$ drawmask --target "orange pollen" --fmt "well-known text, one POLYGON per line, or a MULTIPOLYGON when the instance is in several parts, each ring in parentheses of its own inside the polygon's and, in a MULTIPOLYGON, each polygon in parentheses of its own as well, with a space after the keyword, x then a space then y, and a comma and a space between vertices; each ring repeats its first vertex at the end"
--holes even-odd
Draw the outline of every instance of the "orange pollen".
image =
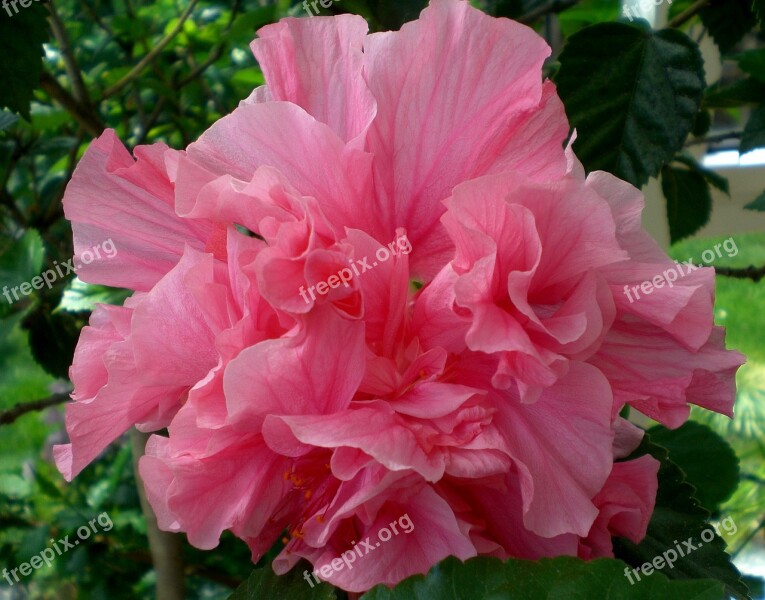
POLYGON ((305 499, 310 499, 312 495, 312 491, 311 490, 307 490, 304 494, 305 499))

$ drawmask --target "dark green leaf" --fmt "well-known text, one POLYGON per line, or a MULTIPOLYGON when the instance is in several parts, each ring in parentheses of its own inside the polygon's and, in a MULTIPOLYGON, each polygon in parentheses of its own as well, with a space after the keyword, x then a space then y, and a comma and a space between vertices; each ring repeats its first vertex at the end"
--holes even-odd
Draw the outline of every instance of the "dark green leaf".
POLYGON ((570 6, 558 14, 558 18, 563 35, 566 39, 583 28, 598 23, 612 21, 616 20, 620 15, 618 3, 608 0, 582 0, 570 6))
POLYGON ((229 596, 228 600, 337 600, 337 596, 333 587, 325 583, 316 584, 311 580, 312 587, 303 575, 304 570, 310 566, 301 562, 284 576, 277 576, 269 566, 254 570, 248 580, 237 588, 233 594, 229 596))
POLYGON ((680 150, 694 124, 699 111, 704 82, 702 60, 697 45, 681 32, 674 30, 652 32, 646 28, 619 23, 604 23, 583 29, 569 39, 560 57, 561 67, 556 78, 558 89, 573 127, 579 132, 574 148, 588 171, 605 170, 640 187, 680 150))
POLYGON ((490 13, 498 17, 506 17, 516 19, 520 17, 534 12, 547 5, 549 0, 495 0, 490 7, 490 13))
POLYGON ((652 427, 649 431, 653 442, 669 450, 669 458, 684 471, 688 482, 696 488, 695 496, 705 508, 714 513, 719 509, 720 505, 732 495, 738 484, 739 470, 738 459, 729 445, 717 434, 708 427, 693 421, 689 421, 674 431, 661 426, 652 427))
POLYGON ((667 204, 667 215, 669 223, 671 244, 695 233, 708 222, 711 214, 712 201, 707 181, 703 175, 696 171, 666 166, 661 170, 661 180, 662 188, 667 204))
POLYGON ((740 153, 743 154, 759 148, 765 147, 765 105, 754 110, 750 116, 743 133, 739 149, 740 153))
POLYGON ((765 579, 755 576, 750 576, 744 575, 741 579, 745 582, 751 593, 751 597, 759 599, 765 598, 765 579))
POLYGON ((684 555, 678 558, 672 569, 664 569, 663 573, 672 579, 694 579, 713 578, 725 584, 726 593, 735 598, 748 598, 748 590, 725 550, 726 543, 716 533, 709 542, 709 532, 715 533, 708 521, 711 513, 702 507, 694 496, 694 487, 688 483, 682 470, 670 460, 666 449, 653 443, 647 434, 640 446, 630 458, 650 454, 662 463, 658 474, 659 484, 655 507, 646 536, 639 545, 622 538, 614 538, 614 550, 615 556, 636 567, 652 561, 655 557, 674 549, 676 555, 678 544, 684 555), (696 549, 689 550, 684 541, 689 541, 696 549))
POLYGON ((79 336, 81 325, 69 313, 61 313, 51 314, 44 304, 40 309, 29 315, 24 321, 24 328, 29 331, 29 343, 34 357, 37 361, 47 372, 56 377, 67 378, 69 367, 72 363, 75 347, 79 336))
POLYGON ((724 86, 717 84, 712 85, 706 90, 703 104, 705 108, 733 108, 749 104, 759 104, 765 97, 765 83, 759 81, 751 77, 737 81, 732 84, 724 86))
POLYGON ((744 52, 735 56, 739 66, 742 70, 761 82, 765 82, 765 48, 760 48, 760 49, 744 52))
POLYGON ((709 184, 721 191, 729 196, 730 194, 728 179, 711 170, 704 167, 689 153, 680 153, 674 159, 675 161, 685 165, 692 170, 697 172, 703 176, 709 184))
POLYGON ((711 116, 709 111, 702 109, 697 115, 693 128, 692 133, 695 137, 700 137, 705 135, 709 130, 711 126, 711 116))
POLYGON ((761 193, 755 200, 748 204, 743 207, 746 209, 758 211, 765 212, 765 192, 761 193))
POLYGON ((544 559, 535 562, 512 559, 505 562, 489 557, 472 558, 464 563, 451 556, 432 569, 427 576, 418 575, 407 579, 392 589, 379 585, 363 596, 361 600, 516 600, 537 599, 560 600, 576 599, 623 600, 650 598, 654 600, 676 600, 680 598, 692 598, 698 600, 722 600, 724 596, 723 584, 711 580, 689 581, 670 581, 663 575, 658 573, 630 582, 626 576, 624 563, 611 559, 599 559, 587 562, 571 557, 544 559))
POLYGON ((0 252, 0 301, 2 305, 12 304, 27 297, 17 288, 39 274, 42 268, 44 253, 43 244, 39 233, 34 230, 28 230, 22 237, 0 252))
POLYGON ((420 13, 428 4, 428 0, 377 0, 374 2, 369 2, 370 6, 374 6, 373 12, 376 19, 384 29, 391 30, 398 30, 405 23, 417 19, 420 13))
POLYGON ((56 486, 47 476, 38 470, 35 470, 34 475, 35 479, 42 493, 46 496, 53 499, 60 499, 64 497, 61 492, 56 486))
POLYGON ((229 33, 229 38, 236 39, 244 34, 253 35, 261 27, 276 20, 276 7, 272 6, 267 6, 247 11, 236 18, 229 33))
POLYGON ((712 0, 709 4, 699 11, 699 15, 703 24, 707 27, 709 33, 723 53, 728 53, 750 31, 755 27, 757 23, 752 8, 752 0, 712 0))
POLYGON ((0 12, 0 79, 3 83, 0 87, 0 108, 5 107, 21 114, 28 119, 31 99, 38 84, 42 70, 43 43, 48 40, 47 10, 42 4, 36 3, 26 8, 16 6, 19 12, 9 15, 5 9, 0 12))

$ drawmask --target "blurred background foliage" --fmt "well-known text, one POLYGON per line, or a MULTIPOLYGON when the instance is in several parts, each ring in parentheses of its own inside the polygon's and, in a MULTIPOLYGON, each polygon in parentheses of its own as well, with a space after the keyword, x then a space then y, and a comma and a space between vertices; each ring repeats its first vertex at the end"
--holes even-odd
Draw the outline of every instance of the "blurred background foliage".
MULTIPOLYGON (((0 13, 0 287, 18 285, 72 255, 71 231, 60 208, 64 189, 89 142, 108 126, 129 146, 162 142, 179 149, 187 145, 265 80, 248 47, 258 28, 286 16, 307 17, 303 3, 289 0, 156 0, 54 0, 0 13)), ((555 79, 578 137, 575 147, 587 170, 606 169, 640 187, 650 179, 661 178, 675 259, 696 258, 719 239, 682 240, 696 233, 710 219, 712 188, 727 191, 729 182, 700 164, 688 150, 694 145, 750 151, 765 146, 765 51, 762 39, 764 0, 675 0, 669 8, 669 28, 656 32, 644 22, 624 19, 618 0, 485 0, 472 3, 493 15, 515 18, 536 28, 554 48, 545 71, 555 79), (706 82, 697 43, 711 35, 729 68, 719 82, 706 82), (656 98, 682 101, 656 105, 656 98)), ((116 445, 68 486, 51 463, 51 446, 65 439, 61 406, 71 388, 66 376, 78 334, 96 302, 121 303, 126 292, 88 285, 71 276, 11 304, 0 296, 0 566, 16 566, 105 510, 115 525, 11 588, 0 579, 0 598, 152 598, 155 578, 133 471, 130 444, 116 445)), ((705 512, 697 522, 733 516, 739 530, 725 541, 735 554, 763 557, 765 519, 765 319, 762 312, 765 234, 735 235, 740 253, 719 263, 731 277, 718 277, 716 319, 729 329, 729 344, 747 354, 749 363, 740 371, 737 417, 734 421, 693 409, 695 422, 679 432, 652 430, 662 460, 680 465, 674 480, 686 478, 705 512), (708 445, 719 452, 695 452, 708 445)), ((225 535, 220 548, 208 553, 183 545, 186 598, 223 599, 253 571, 246 545, 225 535)), ((373 32, 398 28, 427 4, 421 0, 338 0, 321 14, 355 13, 366 17, 373 32)), ((743 596, 734 570, 723 577, 731 595, 743 596)), ((639 566, 640 548, 624 548, 620 558, 639 566)), ((747 208, 765 210, 765 192, 747 208)), ((761 593, 757 580, 749 579, 752 598, 761 593)), ((269 575, 258 575, 249 586, 256 590, 269 575)))

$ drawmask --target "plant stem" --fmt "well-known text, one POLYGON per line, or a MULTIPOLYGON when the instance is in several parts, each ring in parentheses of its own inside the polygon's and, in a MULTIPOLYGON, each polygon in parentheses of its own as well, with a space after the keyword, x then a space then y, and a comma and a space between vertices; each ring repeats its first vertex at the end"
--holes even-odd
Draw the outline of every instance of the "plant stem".
POLYGON ((72 85, 72 94, 75 100, 81 105, 86 106, 90 106, 90 98, 79 67, 71 47, 71 44, 64 25, 53 1, 48 4, 49 9, 51 28, 60 49, 66 71, 72 85))
POLYGON ((101 99, 105 99, 117 93, 139 76, 142 72, 164 49, 182 29, 184 24, 197 4, 198 0, 190 0, 186 9, 182 14, 173 29, 149 51, 137 65, 116 83, 103 92, 101 99))
POLYGON ((94 137, 98 137, 102 133, 105 128, 99 117, 91 108, 87 108, 82 105, 47 71, 43 71, 40 81, 41 88, 53 99, 63 106, 82 127, 86 132, 94 137))
POLYGON ((14 422, 22 416, 30 412, 43 410, 66 402, 71 399, 68 393, 66 394, 57 394, 48 398, 35 401, 17 404, 12 408, 0 412, 0 425, 10 424, 14 422))
POLYGON ((758 282, 765 277, 765 266, 757 267, 751 266, 744 268, 715 267, 716 274, 732 278, 741 279, 750 279, 755 282, 758 282))
POLYGON ((139 473, 138 465, 140 457, 144 454, 146 442, 150 436, 133 428, 130 433, 133 452, 133 464, 141 508, 146 522, 148 542, 156 576, 156 592, 155 599, 160 600, 184 600, 185 594, 185 585, 182 554, 182 539, 179 534, 162 531, 158 527, 156 515, 147 499, 143 483, 139 473))
POLYGON ((687 9, 673 18, 667 25, 668 28, 678 28, 684 24, 704 8, 711 0, 698 0, 687 9))

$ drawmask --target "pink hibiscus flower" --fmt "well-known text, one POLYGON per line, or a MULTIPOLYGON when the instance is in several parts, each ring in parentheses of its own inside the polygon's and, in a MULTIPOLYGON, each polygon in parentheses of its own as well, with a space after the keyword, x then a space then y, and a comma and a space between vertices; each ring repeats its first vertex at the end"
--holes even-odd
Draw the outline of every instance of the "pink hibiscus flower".
POLYGON ((585 177, 573 154, 562 147, 570 129, 554 87, 540 75, 549 48, 532 30, 509 20, 489 18, 458 0, 437 0, 398 32, 369 35, 361 17, 289 19, 262 29, 252 46, 268 82, 181 153, 160 145, 135 149, 135 162, 109 131, 83 157, 63 202, 73 226, 76 253, 110 237, 119 249, 119 262, 82 269, 83 280, 135 290, 123 307, 98 307, 82 334, 71 372, 76 391, 66 413, 70 444, 55 448, 58 467, 69 480, 133 424, 145 431, 169 430, 151 438, 139 468, 162 529, 185 532, 194 546, 213 549, 226 529, 249 544, 255 562, 286 534, 285 543, 272 567, 282 574, 304 557, 329 582, 354 592, 424 572, 446 556, 609 556, 612 534, 641 540, 653 509, 658 463, 649 456, 625 462, 643 433, 618 415, 625 403, 673 427, 687 419, 689 402, 731 415, 734 377, 741 355, 725 351, 721 331, 712 325, 713 272, 704 269, 643 303, 626 303, 621 288, 659 273, 671 262, 639 227, 642 200, 637 190, 602 172, 585 177), (377 547, 368 542, 405 515, 413 526, 377 547), (338 557, 366 560, 361 541, 376 554, 357 569, 338 557))

